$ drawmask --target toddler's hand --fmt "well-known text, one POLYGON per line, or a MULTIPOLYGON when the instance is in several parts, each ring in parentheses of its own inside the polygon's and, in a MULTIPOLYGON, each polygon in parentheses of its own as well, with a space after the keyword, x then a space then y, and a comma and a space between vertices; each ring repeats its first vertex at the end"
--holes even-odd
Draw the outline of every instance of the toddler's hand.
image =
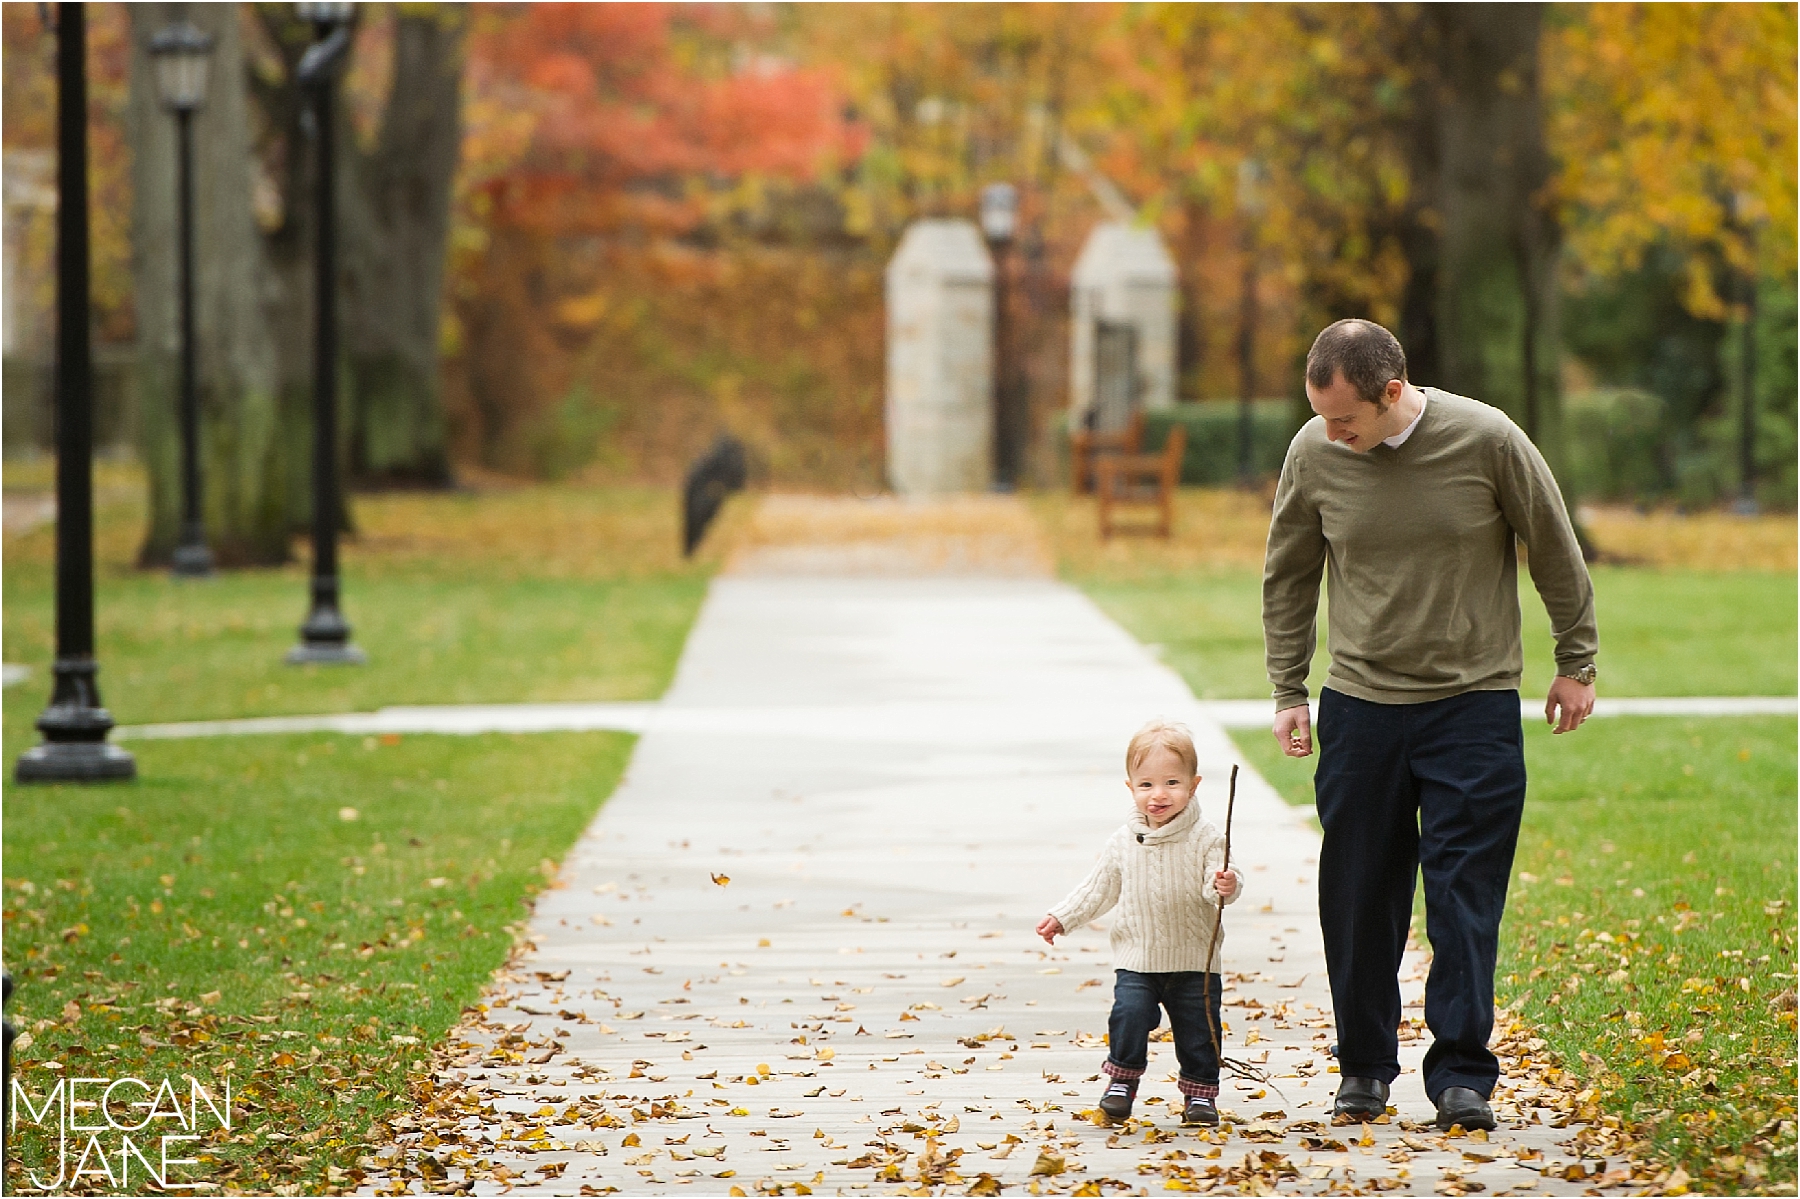
POLYGON ((1035 932, 1049 944, 1054 945, 1054 938, 1058 935, 1066 935, 1063 927, 1055 916, 1047 915, 1037 924, 1035 932))
POLYGON ((1237 889, 1237 881, 1234 872, 1221 870, 1214 875, 1215 890, 1222 899, 1230 899, 1235 893, 1237 889))

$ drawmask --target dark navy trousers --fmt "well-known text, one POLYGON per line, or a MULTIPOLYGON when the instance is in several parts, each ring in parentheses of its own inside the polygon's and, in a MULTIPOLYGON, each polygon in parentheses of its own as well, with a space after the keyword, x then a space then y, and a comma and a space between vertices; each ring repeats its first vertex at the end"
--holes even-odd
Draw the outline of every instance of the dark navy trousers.
POLYGON ((1464 1086, 1491 1097, 1499 1066, 1487 1043, 1492 1030, 1497 941, 1527 788, 1518 691, 1477 691, 1423 704, 1379 704, 1327 689, 1321 691, 1316 735, 1319 755, 1315 776, 1316 805, 1323 832, 1319 882, 1320 916, 1337 1027, 1340 1075, 1392 1082, 1399 1075, 1397 1035, 1401 1012, 1398 972, 1406 944, 1417 875, 1423 873, 1427 933, 1433 954, 1426 990, 1425 1017, 1434 1039, 1424 1061, 1425 1092, 1434 1100, 1449 1086, 1464 1086))

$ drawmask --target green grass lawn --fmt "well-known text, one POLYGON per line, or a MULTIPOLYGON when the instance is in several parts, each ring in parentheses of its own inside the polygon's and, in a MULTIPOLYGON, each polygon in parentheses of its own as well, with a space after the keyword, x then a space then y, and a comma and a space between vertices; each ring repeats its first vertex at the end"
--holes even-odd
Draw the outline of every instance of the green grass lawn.
MULTIPOLYGON (((207 1159, 186 1176, 250 1193, 344 1189, 361 1178, 354 1165, 376 1122, 413 1103, 428 1054, 509 954, 513 927, 620 778, 633 739, 614 733, 360 739, 326 735, 132 742, 141 774, 131 785, 6 788, 4 882, 7 961, 20 984, 9 1014, 28 1035, 17 1061, 30 1094, 41 1097, 62 1077, 200 1078, 215 1094, 231 1078, 237 1127, 196 1147, 207 1159)), ((292 669, 281 661, 306 606, 305 562, 184 583, 132 566, 143 512, 128 477, 101 488, 96 531, 98 644, 104 698, 119 723, 370 709, 390 704, 656 698, 667 686, 725 539, 689 562, 678 556, 676 498, 668 491, 535 488, 473 494, 361 496, 344 554, 345 610, 371 660, 366 667, 292 669)), ((6 538, 4 660, 33 667, 31 681, 6 691, 3 748, 9 764, 35 740, 52 646, 51 529, 6 538)), ((26 1126, 8 1168, 43 1162, 46 1139, 26 1126)), ((111 1188, 90 1175, 75 1190, 140 1193, 144 1178, 111 1188)), ((27 1181, 9 1172, 9 1193, 27 1181)))
MULTIPOLYGON (((282 662, 306 610, 306 566, 225 572, 210 580, 182 581, 132 567, 142 508, 130 493, 99 508, 96 627, 102 696, 118 723, 363 710, 391 704, 652 699, 665 688, 718 559, 715 551, 686 562, 678 555, 676 498, 670 491, 539 489, 480 495, 395 495, 358 499, 359 533, 344 548, 344 608, 370 663, 352 668, 291 667, 282 662)), ((4 660, 32 667, 32 679, 7 691, 6 728, 14 733, 30 725, 47 696, 53 643, 52 530, 7 539, 4 590, 4 660)))
MULTIPOLYGON (((1600 694, 1617 696, 1794 695, 1797 687, 1796 575, 1792 572, 1744 571, 1709 573, 1603 566, 1593 569, 1600 639, 1600 694)), ((1524 692, 1541 698, 1553 672, 1553 643, 1542 604, 1526 580, 1521 587, 1526 666, 1524 692)))
MULTIPOLYGON (((19 984, 10 1015, 31 1038, 18 1055, 17 1072, 31 1094, 42 1097, 62 1078, 197 1078, 218 1094, 229 1076, 237 1109, 233 1133, 194 1147, 207 1157, 186 1176, 265 1194, 286 1183, 323 1190, 328 1168, 352 1170, 373 1123, 409 1103, 408 1080, 507 955, 529 902, 618 781, 633 741, 626 734, 367 738, 328 736, 237 737, 137 744, 142 777, 130 786, 9 788, 6 815, 5 908, 8 960, 19 984)), ((22 1190, 21 1161, 56 1173, 49 1139, 25 1125, 9 1162, 8 1192, 22 1190)))
MULTIPOLYGON (((1796 692, 1796 580, 1794 574, 1751 571, 1706 574, 1627 567, 1597 567, 1593 572, 1601 646, 1600 694, 1615 696, 1784 695, 1796 692)), ((1221 567, 1141 579, 1114 579, 1099 575, 1072 578, 1113 618, 1144 643, 1154 644, 1201 698, 1260 698, 1268 696, 1260 621, 1260 572, 1240 567, 1221 567)), ((1521 689, 1526 696, 1543 696, 1553 668, 1552 642, 1544 609, 1527 579, 1521 585, 1526 670, 1521 689)), ((1324 622, 1321 614, 1320 648, 1309 681, 1315 693, 1325 677, 1324 622)))
MULTIPOLYGON (((676 576, 631 580, 421 581, 351 576, 344 582, 356 641, 370 656, 366 667, 292 667, 283 662, 304 611, 305 583, 297 571, 259 571, 193 584, 148 575, 110 581, 99 596, 98 643, 103 698, 118 723, 368 710, 385 705, 655 698, 665 686, 706 587, 705 578, 676 576)), ((9 714, 34 719, 48 692, 54 628, 47 600, 9 572, 6 587, 6 660, 31 666, 33 678, 9 691, 9 714)))
MULTIPOLYGON (((1707 1190, 1731 1193, 1767 1188, 1791 1195, 1795 1177, 1796 723, 1790 718, 1718 719, 1616 718, 1592 721, 1572 736, 1552 737, 1544 727, 1528 723, 1526 745, 1531 784, 1502 941, 1498 991, 1611 1111, 1645 1127, 1659 1157, 1682 1166, 1707 1190)), ((1262 730, 1234 734, 1242 753, 1293 803, 1311 803, 1313 760, 1287 759, 1262 730)))
MULTIPOLYGON (((1267 698, 1271 691, 1266 672, 1260 610, 1260 572, 1227 567, 1136 582, 1082 577, 1074 580, 1105 612, 1142 642, 1155 648, 1163 661, 1179 673, 1200 699, 1267 698)), ((1328 662, 1321 635, 1311 677, 1322 680, 1328 662)))

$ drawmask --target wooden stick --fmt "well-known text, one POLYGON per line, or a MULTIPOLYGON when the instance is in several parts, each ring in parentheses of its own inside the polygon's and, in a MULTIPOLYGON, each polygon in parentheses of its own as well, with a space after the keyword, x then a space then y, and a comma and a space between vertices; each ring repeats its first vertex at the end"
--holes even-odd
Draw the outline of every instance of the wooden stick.
MULTIPOLYGON (((1216 963, 1222 968, 1222 956, 1220 952, 1224 899, 1219 897, 1215 911, 1215 924, 1209 944, 1208 968, 1203 976, 1203 998, 1215 1057, 1223 1066, 1224 1062, 1220 1033, 1211 1011, 1210 977, 1215 971, 1210 968, 1216 963)), ((1224 869, 1229 870, 1232 820, 1235 806, 1235 795, 1239 766, 1233 763, 1228 794, 1228 808, 1225 839, 1224 869)))
MULTIPOLYGON (((1215 1056, 1222 1069, 1227 1069, 1240 1077, 1248 1078, 1274 1089, 1286 1103, 1286 1096, 1266 1071, 1253 1064, 1225 1056, 1222 1051, 1218 1026, 1213 1022, 1210 1004, 1210 971, 1205 987, 1208 1020, 1215 1056)), ((1239 766, 1234 764, 1231 771, 1226 825, 1224 831, 1225 848, 1223 869, 1230 870, 1232 829, 1235 807, 1235 797, 1239 766)), ((1222 900, 1216 912, 1212 943, 1215 953, 1222 933, 1223 905, 1222 900)))
POLYGON ((1231 849, 1232 827, 1235 804, 1235 795, 1239 770, 1239 766, 1234 763, 1231 772, 1228 796, 1228 811, 1224 834, 1225 847, 1224 852, 1224 869, 1229 870, 1231 861, 1231 849))

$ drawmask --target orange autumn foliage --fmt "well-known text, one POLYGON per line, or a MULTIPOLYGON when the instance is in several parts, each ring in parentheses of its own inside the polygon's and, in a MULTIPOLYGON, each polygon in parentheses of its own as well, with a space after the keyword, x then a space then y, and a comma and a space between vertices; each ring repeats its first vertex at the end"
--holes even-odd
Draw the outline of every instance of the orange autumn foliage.
POLYGON ((1650 246, 1667 242, 1687 256, 1686 306, 1697 315, 1717 319, 1727 311, 1715 278, 1717 260, 1774 277, 1792 276, 1796 251, 1796 12, 1793 4, 1623 4, 1586 5, 1552 27, 1544 43, 1553 100, 1548 132, 1563 167, 1557 186, 1579 266, 1595 278, 1634 268, 1650 246))
MULTIPOLYGON (((543 4, 482 7, 469 49, 469 117, 453 247, 450 404, 460 454, 512 473, 561 475, 606 458, 620 473, 662 475, 716 430, 693 409, 717 403, 686 381, 642 368, 645 353, 664 361, 732 337, 727 328, 743 323, 717 305, 769 309, 770 294, 729 293, 734 277, 767 275, 768 262, 742 272, 717 242, 763 189, 803 190, 860 153, 864 135, 849 119, 830 74, 747 49, 763 32, 759 12, 653 4, 543 4), (697 309, 713 318, 675 343, 672 334, 697 309), (617 453, 616 432, 634 433, 630 454, 617 453)), ((744 350, 755 357, 780 330, 765 326, 744 350)), ((794 280, 762 281, 778 293, 794 280)))
MULTIPOLYGON (((135 333, 131 267, 132 159, 125 126, 129 87, 130 29, 127 7, 118 3, 88 4, 86 28, 93 298, 97 337, 104 342, 129 342, 135 333)), ((0 45, 4 55, 0 78, 0 136, 7 154, 6 171, 21 191, 55 187, 56 95, 55 36, 43 6, 20 3, 0 4, 0 45)), ((46 198, 35 220, 28 207, 9 209, 8 218, 22 224, 7 235, 17 238, 18 272, 9 283, 26 293, 15 314, 25 330, 23 353, 47 362, 52 352, 54 292, 54 199, 46 198)))

